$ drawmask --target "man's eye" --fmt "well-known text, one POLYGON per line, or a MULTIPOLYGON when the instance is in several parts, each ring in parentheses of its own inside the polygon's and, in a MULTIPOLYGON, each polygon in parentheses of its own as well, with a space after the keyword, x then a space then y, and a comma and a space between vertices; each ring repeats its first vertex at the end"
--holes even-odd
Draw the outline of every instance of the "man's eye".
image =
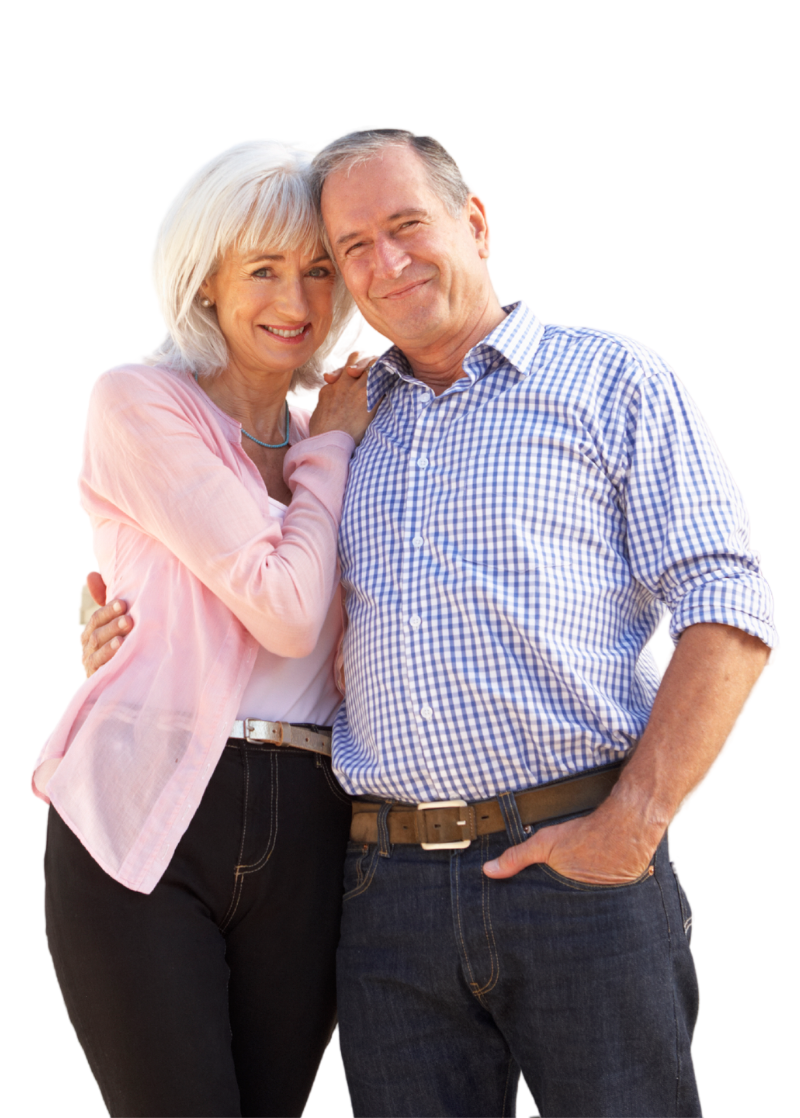
POLYGON ((358 242, 358 243, 351 245, 347 250, 346 256, 357 255, 360 250, 364 248, 364 242, 358 242))
POLYGON ((421 223, 417 220, 412 220, 402 224, 399 229, 408 229, 416 226, 421 223))

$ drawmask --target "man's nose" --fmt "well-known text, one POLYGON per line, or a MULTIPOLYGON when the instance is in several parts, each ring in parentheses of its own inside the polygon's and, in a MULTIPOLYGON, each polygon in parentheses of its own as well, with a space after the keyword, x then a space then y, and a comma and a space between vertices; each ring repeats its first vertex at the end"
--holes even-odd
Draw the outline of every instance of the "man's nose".
POLYGON ((410 256, 388 237, 379 237, 376 241, 375 249, 376 253, 375 275, 379 278, 397 278, 403 271, 410 261, 410 256))

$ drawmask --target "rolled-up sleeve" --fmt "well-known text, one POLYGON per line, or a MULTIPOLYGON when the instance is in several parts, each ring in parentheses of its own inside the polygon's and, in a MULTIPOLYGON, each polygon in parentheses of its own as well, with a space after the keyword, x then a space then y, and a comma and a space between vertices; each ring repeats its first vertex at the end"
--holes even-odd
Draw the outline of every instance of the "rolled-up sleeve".
POLYGON ((739 492, 697 408, 683 386, 669 369, 661 368, 642 379, 628 409, 627 444, 628 467, 624 493, 626 508, 629 556, 633 575, 670 609, 671 615, 670 633, 675 640, 686 627, 707 622, 731 625, 759 638, 771 648, 777 643, 771 590, 762 573, 758 556, 750 547, 748 518, 739 492))

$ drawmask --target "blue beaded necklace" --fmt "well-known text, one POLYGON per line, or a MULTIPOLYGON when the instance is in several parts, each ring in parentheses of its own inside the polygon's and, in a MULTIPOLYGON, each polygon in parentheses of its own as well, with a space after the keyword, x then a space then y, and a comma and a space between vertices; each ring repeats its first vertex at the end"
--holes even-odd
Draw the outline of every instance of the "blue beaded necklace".
MULTIPOLYGON (((265 448, 270 449, 279 449, 289 445, 290 419, 290 415, 288 406, 288 402, 285 403, 286 423, 285 440, 279 444, 269 444, 260 440, 246 431, 242 426, 240 432, 252 441, 265 448)), ((195 371, 194 376, 195 381, 199 386, 199 380, 198 375, 195 371)))

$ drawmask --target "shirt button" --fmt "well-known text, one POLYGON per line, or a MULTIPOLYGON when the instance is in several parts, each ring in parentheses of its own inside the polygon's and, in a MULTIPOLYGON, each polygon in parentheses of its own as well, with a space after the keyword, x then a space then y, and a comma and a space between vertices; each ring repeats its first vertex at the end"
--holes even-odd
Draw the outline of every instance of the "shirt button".
POLYGON ((423 706, 420 712, 422 717, 426 720, 431 720, 433 716, 433 711, 431 707, 426 705, 427 706, 423 706))
POLYGON ((429 463, 428 458, 423 456, 418 459, 417 462, 418 467, 423 468, 427 467, 429 463))
POLYGON ((416 548, 421 548, 423 544, 423 539, 420 535, 416 535, 412 540, 412 545, 416 548))
POLYGON ((421 624, 421 618, 417 615, 413 615, 410 619, 410 624, 412 628, 417 629, 421 624))

